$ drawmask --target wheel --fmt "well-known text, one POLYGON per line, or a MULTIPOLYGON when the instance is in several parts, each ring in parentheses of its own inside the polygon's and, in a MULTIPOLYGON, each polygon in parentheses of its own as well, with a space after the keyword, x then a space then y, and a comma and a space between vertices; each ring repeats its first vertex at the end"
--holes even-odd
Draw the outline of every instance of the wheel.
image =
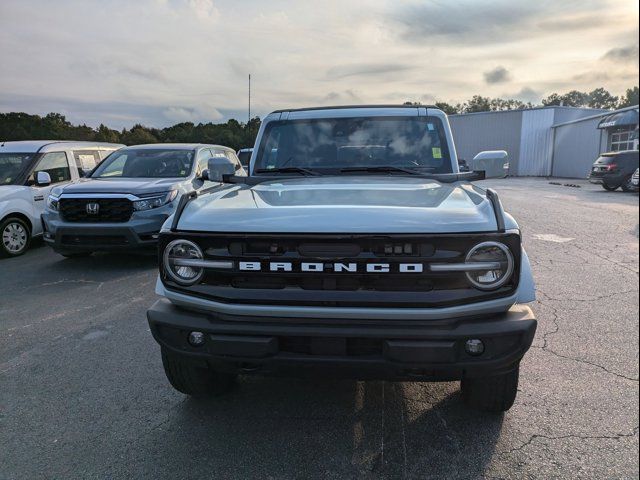
POLYGON ((511 408, 516 398, 517 392, 519 373, 519 365, 512 371, 505 374, 481 378, 470 378, 462 380, 461 384, 462 396, 465 403, 470 406, 488 412, 505 412, 511 408))
POLYGON ((617 190, 618 186, 610 186, 605 183, 603 183, 602 186, 605 190, 609 191, 613 191, 617 190))
POLYGON ((177 355, 172 354, 163 350, 162 355, 163 366, 168 380, 175 389, 187 395, 197 396, 210 394, 217 395, 227 392, 232 388, 236 375, 226 373, 218 372, 209 368, 195 366, 189 362, 182 359, 177 355))
POLYGON ((8 217, 0 223, 0 256, 9 257, 13 257, 21 255, 25 253, 31 241, 31 237, 30 228, 24 220, 16 217, 8 217))
POLYGON ((632 175, 631 175, 626 178, 625 179, 621 187, 624 192, 630 192, 634 191, 634 187, 632 183, 632 175))

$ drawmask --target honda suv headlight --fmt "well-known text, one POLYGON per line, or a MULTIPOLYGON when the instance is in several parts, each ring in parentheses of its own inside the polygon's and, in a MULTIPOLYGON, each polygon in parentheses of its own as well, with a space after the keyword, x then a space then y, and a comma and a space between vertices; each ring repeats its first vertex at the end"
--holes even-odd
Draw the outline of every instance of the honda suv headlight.
POLYGON ((178 191, 174 190, 164 194, 149 196, 149 197, 134 201, 133 204, 134 210, 139 211, 144 211, 163 206, 173 201, 177 197, 178 191))
POLYGON ((469 252, 466 258, 466 265, 477 263, 480 264, 486 263, 491 265, 491 269, 477 269, 469 270, 465 273, 468 279, 476 288, 483 290, 493 290, 499 288, 509 281, 514 271, 514 259, 512 254, 508 247, 502 243, 490 241, 481 243, 473 247, 469 252))
POLYGON ((164 250, 163 259, 164 269, 170 278, 181 285, 187 286, 195 284, 202 278, 204 271, 202 267, 203 253, 198 245, 188 240, 176 240, 169 243, 164 250))

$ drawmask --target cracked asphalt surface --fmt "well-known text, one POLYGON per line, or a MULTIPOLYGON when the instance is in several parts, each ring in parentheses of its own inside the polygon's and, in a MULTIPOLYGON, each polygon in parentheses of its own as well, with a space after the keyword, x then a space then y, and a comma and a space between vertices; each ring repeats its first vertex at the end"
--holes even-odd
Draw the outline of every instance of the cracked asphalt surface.
POLYGON ((638 478, 638 195, 607 191, 577 180, 581 188, 555 186, 542 179, 511 179, 486 182, 498 190, 505 206, 520 222, 537 283, 539 300, 533 306, 540 322, 534 345, 522 363, 519 393, 514 407, 504 415, 485 415, 462 406, 457 383, 404 383, 282 379, 243 377, 230 395, 197 402, 174 391, 164 378, 158 348, 148 330, 144 310, 154 302, 155 256, 96 255, 88 259, 65 260, 43 246, 35 246, 24 257, 0 261, 0 479, 73 478, 547 478, 638 478))

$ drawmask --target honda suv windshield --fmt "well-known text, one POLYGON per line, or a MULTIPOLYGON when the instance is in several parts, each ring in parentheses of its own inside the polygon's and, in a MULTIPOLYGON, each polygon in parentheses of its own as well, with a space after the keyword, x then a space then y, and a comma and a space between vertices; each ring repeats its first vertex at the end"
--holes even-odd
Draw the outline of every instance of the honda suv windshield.
POLYGON ((15 184, 18 177, 22 172, 28 168, 36 154, 30 153, 0 153, 0 185, 8 185, 15 184))
POLYGON ((256 173, 265 174, 272 170, 276 172, 292 167, 325 174, 353 172, 373 174, 383 172, 410 173, 412 169, 418 173, 441 174, 452 173, 450 155, 442 123, 437 117, 368 117, 364 118, 340 118, 276 121, 266 125, 254 167, 256 173))
POLYGON ((163 178, 186 177, 190 174, 193 165, 194 151, 181 149, 123 149, 113 153, 92 173, 91 178, 163 178))

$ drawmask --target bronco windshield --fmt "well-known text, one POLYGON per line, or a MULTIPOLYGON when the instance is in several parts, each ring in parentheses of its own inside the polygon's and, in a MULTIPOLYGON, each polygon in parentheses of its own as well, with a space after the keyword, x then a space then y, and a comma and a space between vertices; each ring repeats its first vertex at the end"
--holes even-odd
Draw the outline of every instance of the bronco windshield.
POLYGON ((91 178, 163 178, 186 177, 190 174, 193 165, 194 151, 181 149, 121 149, 108 156, 91 175, 91 178))
POLYGON ((266 126, 255 162, 254 172, 261 174, 272 170, 297 168, 315 172, 329 174, 353 167, 398 167, 402 169, 411 169, 421 173, 441 174, 452 173, 450 155, 442 123, 437 117, 359 117, 355 118, 339 118, 277 121, 271 122, 266 126))
POLYGON ((15 184, 17 179, 21 174, 25 170, 28 168, 35 156, 33 153, 0 153, 0 185, 8 185, 15 184))

